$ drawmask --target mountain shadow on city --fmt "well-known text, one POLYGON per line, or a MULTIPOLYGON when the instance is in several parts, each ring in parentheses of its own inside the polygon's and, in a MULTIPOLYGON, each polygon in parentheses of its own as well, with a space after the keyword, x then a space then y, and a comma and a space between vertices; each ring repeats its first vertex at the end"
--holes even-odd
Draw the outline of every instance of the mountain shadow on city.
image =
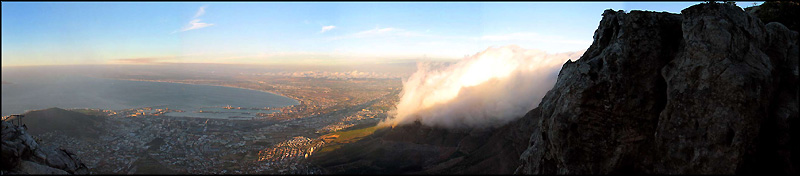
MULTIPOLYGON (((106 121, 105 117, 77 112, 54 107, 46 109, 30 111, 24 114, 23 113, 22 122, 27 128, 28 133, 35 136, 50 133, 58 133, 75 138, 86 139, 96 139, 107 130, 103 126, 106 121)), ((12 117, 7 120, 14 122, 17 121, 16 117, 12 117)))

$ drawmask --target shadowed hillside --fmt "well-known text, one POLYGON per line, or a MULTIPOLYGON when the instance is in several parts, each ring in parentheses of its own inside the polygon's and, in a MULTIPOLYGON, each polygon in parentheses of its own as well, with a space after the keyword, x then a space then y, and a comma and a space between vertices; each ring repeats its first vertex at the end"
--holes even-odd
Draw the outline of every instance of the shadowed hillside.
POLYGON ((607 174, 622 173, 645 174, 797 174, 798 165, 798 105, 798 33, 777 22, 764 22, 736 6, 725 3, 703 3, 686 8, 678 14, 633 11, 629 13, 609 10, 605 11, 591 46, 579 60, 564 64, 554 87, 543 99, 539 106, 541 114, 531 126, 536 130, 531 134, 530 145, 522 156, 523 163, 517 173, 524 174, 607 174))
POLYGON ((89 170, 79 157, 70 151, 50 145, 44 146, 40 145, 34 137, 27 133, 25 127, 15 125, 7 121, 2 121, 2 145, 0 152, 2 159, 0 159, 0 175, 11 174, 9 175, 24 174, 90 174, 89 170))
MULTIPOLYGON (((33 135, 39 135, 51 132, 58 133, 77 138, 82 138, 95 139, 106 130, 100 127, 106 122, 103 117, 85 114, 58 108, 48 108, 50 109, 39 110, 27 112, 22 119, 23 124, 27 126, 29 133, 33 135)), ((16 124, 16 120, 13 116, 9 121, 13 120, 16 124)))

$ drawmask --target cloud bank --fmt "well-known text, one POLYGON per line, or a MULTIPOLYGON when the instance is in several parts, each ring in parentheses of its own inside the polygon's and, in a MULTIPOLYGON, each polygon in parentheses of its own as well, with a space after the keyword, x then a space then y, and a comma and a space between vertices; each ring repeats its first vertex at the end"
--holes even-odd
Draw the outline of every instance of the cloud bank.
POLYGON ((569 60, 577 60, 584 51, 549 54, 543 51, 524 49, 514 45, 499 47, 492 47, 475 55, 465 58, 454 63, 418 63, 418 70, 403 82, 403 91, 395 110, 391 112, 391 117, 382 122, 381 125, 394 126, 412 123, 418 120, 424 125, 449 128, 475 128, 500 126, 518 118, 537 106, 546 92, 552 88, 555 83, 558 73, 564 63, 569 60))
POLYGON ((149 64, 158 63, 159 60, 163 60, 164 59, 156 58, 127 58, 123 59, 116 59, 112 61, 118 63, 131 64, 149 64))

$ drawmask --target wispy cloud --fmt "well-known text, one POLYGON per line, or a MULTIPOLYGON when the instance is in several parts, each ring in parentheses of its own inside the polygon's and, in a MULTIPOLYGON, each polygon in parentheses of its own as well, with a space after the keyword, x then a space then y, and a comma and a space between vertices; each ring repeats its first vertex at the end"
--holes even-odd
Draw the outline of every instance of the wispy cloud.
POLYGON ((334 29, 336 26, 331 25, 329 26, 323 26, 320 32, 318 33, 323 33, 330 30, 334 29))
POLYGON ((402 29, 393 28, 389 27, 385 28, 375 28, 370 30, 362 31, 355 34, 363 35, 380 34, 384 33, 388 33, 398 31, 402 31, 402 29))
POLYGON ((175 55, 154 56, 136 57, 112 59, 111 58, 110 63, 117 64, 161 64, 182 63, 180 62, 187 63, 199 63, 203 61, 198 59, 201 58, 214 57, 214 55, 207 54, 201 53, 189 53, 191 54, 175 55))
POLYGON ((205 23, 200 22, 200 19, 195 19, 191 21, 185 27, 181 29, 181 33, 182 32, 190 30, 198 29, 207 27, 212 26, 215 24, 205 23))
POLYGON ((191 21, 178 31, 175 31, 171 33, 182 32, 197 29, 213 26, 215 24, 200 22, 202 20, 197 18, 205 14, 206 12, 207 5, 200 7, 196 13, 191 21))
POLYGON ((205 8, 209 7, 207 5, 203 5, 205 6, 200 7, 193 18, 197 18, 204 14, 205 14, 205 8))

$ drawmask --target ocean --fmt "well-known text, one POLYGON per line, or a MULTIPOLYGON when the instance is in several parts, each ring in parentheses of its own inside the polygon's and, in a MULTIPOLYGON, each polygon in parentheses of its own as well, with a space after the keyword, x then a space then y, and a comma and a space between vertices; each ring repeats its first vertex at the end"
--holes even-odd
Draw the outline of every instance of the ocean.
POLYGON ((98 78, 83 76, 68 76, 58 75, 54 76, 3 77, 2 92, 2 115, 20 114, 30 110, 44 109, 54 107, 66 109, 81 108, 116 110, 147 107, 177 109, 186 112, 170 112, 165 115, 174 116, 231 119, 236 116, 243 117, 238 119, 249 119, 257 113, 269 113, 274 111, 261 110, 249 110, 223 109, 227 106, 249 108, 280 107, 300 104, 296 100, 286 97, 266 92, 246 89, 219 86, 199 85, 159 82, 133 81, 98 78), (199 110, 217 112, 215 113, 198 113, 199 110))

